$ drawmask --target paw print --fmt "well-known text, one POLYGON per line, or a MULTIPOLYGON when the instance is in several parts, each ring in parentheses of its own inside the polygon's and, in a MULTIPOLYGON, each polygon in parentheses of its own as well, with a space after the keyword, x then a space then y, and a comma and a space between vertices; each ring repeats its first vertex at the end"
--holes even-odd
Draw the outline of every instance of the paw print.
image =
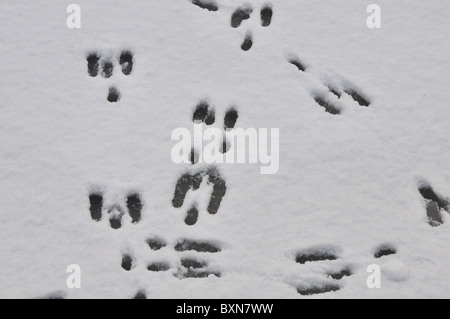
MULTIPOLYGON (((193 115, 193 121, 195 124, 199 124, 203 123, 209 126, 213 125, 215 122, 215 110, 209 106, 209 103, 205 100, 199 103, 196 108, 193 115)), ((222 145, 220 152, 224 154, 228 152, 231 146, 226 139, 226 133, 234 129, 238 118, 238 113, 235 107, 230 107, 226 112, 224 118, 223 126, 224 134, 223 133, 224 139, 222 145)), ((191 160, 192 164, 196 164, 198 157, 197 150, 192 149, 191 160)))
MULTIPOLYGON (((202 187, 202 185, 212 186, 212 192, 207 209, 208 213, 212 215, 216 214, 220 207, 222 200, 226 193, 227 188, 226 183, 219 170, 214 164, 191 172, 184 173, 178 180, 175 189, 174 196, 172 202, 173 207, 177 208, 181 208, 184 204, 187 195, 190 190, 196 191, 202 187)), ((215 124, 215 112, 206 101, 202 101, 197 106, 193 114, 192 119, 194 123, 199 124, 203 123, 209 126, 215 124)), ((238 111, 233 107, 226 111, 223 124, 224 136, 220 150, 223 154, 228 152, 231 146, 226 139, 226 132, 232 130, 235 126, 238 116, 238 111)), ((198 206, 195 202, 187 211, 185 218, 186 225, 192 226, 196 224, 199 214, 198 206)), ((199 161, 199 152, 193 148, 190 157, 190 161, 194 167, 199 161)))
MULTIPOLYGON (((114 61, 117 60, 110 56, 102 56, 95 52, 90 52, 86 58, 87 61, 88 75, 92 77, 96 77, 100 74, 103 78, 108 79, 112 77, 114 73, 114 61)), ((134 59, 133 54, 129 51, 122 51, 120 55, 117 59, 121 69, 121 72, 126 76, 130 75, 133 70, 134 59)), ((111 103, 119 101, 121 97, 120 93, 115 86, 110 86, 108 90, 108 94, 107 99, 111 103)))
MULTIPOLYGON (((221 272, 216 268, 211 266, 206 257, 211 254, 219 253, 222 249, 219 244, 209 241, 182 239, 175 242, 176 244, 168 245, 166 241, 159 237, 151 237, 145 241, 151 251, 151 256, 155 259, 146 265, 147 270, 151 272, 166 272, 172 270, 172 274, 178 279, 193 278, 206 278, 210 276, 221 277, 221 272), (180 257, 179 261, 173 264, 161 258, 155 258, 160 253, 162 254, 169 251, 174 251, 180 257)), ((125 252, 122 256, 121 267, 126 271, 130 271, 137 266, 136 260, 130 252, 125 252)))
MULTIPOLYGON (((356 271, 356 267, 349 263, 341 261, 341 251, 339 247, 332 245, 320 245, 298 251, 295 256, 295 262, 299 264, 303 267, 310 266, 309 268, 313 271, 314 275, 302 279, 299 283, 295 284, 295 288, 300 295, 306 296, 338 291, 344 287, 344 278, 354 275, 356 271), (314 268, 320 268, 319 272, 314 268)), ((373 258, 378 259, 387 256, 396 254, 397 250, 394 245, 384 243, 375 248, 373 252, 373 258)))
MULTIPOLYGON (((253 7, 249 4, 246 4, 235 9, 232 14, 230 23, 232 28, 238 28, 242 25, 244 21, 250 19, 254 11, 253 7)), ((267 27, 271 25, 273 16, 273 11, 272 6, 268 5, 264 5, 260 11, 260 18, 262 27, 267 27)), ((210 11, 218 11, 219 7, 214 0, 192 0, 193 4, 203 9, 206 9, 210 11)), ((251 30, 247 30, 243 43, 241 44, 241 48, 243 51, 247 51, 251 49, 253 45, 253 36, 251 30)))
POLYGON ((139 193, 131 193, 127 195, 126 200, 124 205, 117 203, 109 204, 105 209, 104 204, 104 198, 102 193, 98 192, 94 192, 89 195, 90 209, 90 213, 92 220, 97 221, 101 221, 103 214, 106 212, 109 217, 110 226, 114 229, 119 229, 122 225, 122 220, 127 211, 129 215, 133 224, 138 223, 141 219, 141 212, 143 207, 139 193), (123 207, 126 206, 126 209, 123 207))
POLYGON ((426 182, 422 182, 419 187, 419 191, 422 196, 424 200, 429 226, 436 227, 441 225, 444 223, 443 216, 442 212, 445 211, 450 213, 450 205, 449 200, 435 193, 432 187, 426 182))
MULTIPOLYGON (((311 96, 317 104, 319 106, 323 108, 325 112, 334 115, 339 115, 343 112, 344 104, 348 103, 349 98, 358 105, 364 107, 369 107, 371 103, 369 98, 358 88, 351 82, 336 74, 330 76, 327 74, 317 74, 313 68, 302 61, 296 55, 289 55, 286 60, 291 64, 296 67, 296 69, 302 73, 307 72, 313 75, 321 82, 321 86, 317 86, 317 84, 312 84, 316 87, 310 90, 311 96)), ((311 87, 311 83, 304 83, 308 86, 311 87)))

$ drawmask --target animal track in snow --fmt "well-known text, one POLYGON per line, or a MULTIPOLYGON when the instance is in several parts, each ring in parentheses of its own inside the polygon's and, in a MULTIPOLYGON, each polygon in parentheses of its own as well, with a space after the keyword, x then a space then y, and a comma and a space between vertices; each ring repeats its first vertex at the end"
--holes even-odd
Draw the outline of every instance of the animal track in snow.
POLYGON ((161 249, 167 246, 167 244, 163 239, 156 237, 152 238, 150 238, 146 240, 146 242, 150 248, 152 250, 156 251, 161 249))
POLYGON ((313 248, 298 252, 296 256, 296 262, 301 264, 305 264, 307 262, 311 262, 329 260, 334 260, 338 259, 338 249, 332 246, 327 246, 325 247, 313 248))
POLYGON ((96 54, 98 53, 91 53, 87 56, 88 68, 88 72, 89 76, 94 77, 95 77, 98 75, 99 67, 99 63, 100 57, 96 54))
POLYGON ((300 284, 297 288, 297 292, 302 295, 311 295, 320 294, 324 293, 337 291, 341 289, 340 285, 339 284, 325 281, 321 281, 320 283, 319 281, 313 284, 301 285, 300 284))
MULTIPOLYGON (((317 264, 330 266, 332 269, 324 272, 323 277, 318 276, 315 280, 304 280, 295 286, 298 293, 302 295, 313 295, 338 291, 344 287, 342 282, 343 278, 351 276, 355 273, 354 268, 348 264, 344 265, 339 265, 340 255, 340 251, 338 247, 330 245, 318 246, 299 251, 295 256, 296 263, 303 265, 308 263, 317 264), (335 262, 339 262, 336 267, 335 262)), ((385 243, 378 246, 374 251, 374 258, 379 258, 391 255, 398 253, 394 245, 385 243)))
MULTIPOLYGON (((343 277, 352 275, 351 267, 346 266, 337 270, 331 271, 324 274, 325 278, 321 278, 313 282, 308 282, 302 283, 296 287, 298 293, 302 295, 311 295, 335 291, 341 289, 339 282, 343 277), (326 278, 329 276, 332 280, 326 278)), ((307 263, 313 263, 339 260, 339 250, 337 247, 329 245, 330 246, 321 246, 313 247, 297 252, 295 259, 296 263, 303 265, 307 263)))
POLYGON ((142 299, 147 299, 147 297, 145 291, 141 290, 137 292, 133 298, 133 299, 137 299, 140 300, 138 299, 144 300, 142 299))
POLYGON ((207 10, 215 12, 216 11, 219 9, 218 5, 214 2, 216 1, 208 0, 192 0, 192 3, 197 6, 203 9, 207 9, 207 10))
POLYGON ((126 253, 127 254, 123 254, 122 259, 121 266, 124 270, 129 271, 131 270, 134 264, 134 260, 132 256, 130 254, 126 253))
MULTIPOLYGON (((217 167, 212 165, 205 168, 184 173, 177 181, 172 202, 173 207, 177 208, 181 208, 184 204, 185 199, 189 191, 196 191, 200 189, 202 184, 212 185, 212 192, 207 209, 208 213, 212 215, 216 214, 220 207, 222 200, 225 195, 227 190, 226 183, 217 167)), ((192 117, 193 122, 197 124, 204 123, 207 125, 211 125, 215 123, 215 112, 206 101, 201 101, 197 105, 192 117)), ((234 107, 230 107, 225 114, 223 127, 224 131, 224 139, 222 145, 221 152, 226 153, 229 149, 225 136, 225 132, 231 130, 235 127, 238 116, 238 112, 234 107)), ((186 210, 185 221, 186 225, 192 226, 197 223, 199 216, 198 205, 195 203, 186 210)), ((192 149, 190 156, 190 162, 195 166, 198 162, 198 155, 196 150, 192 149)))
POLYGON ((443 210, 450 212, 450 208, 449 201, 443 197, 435 193, 432 187, 426 182, 422 182, 419 187, 419 191, 425 202, 425 206, 428 219, 428 223, 433 227, 437 227, 444 223, 442 213, 443 210))
POLYGON ((149 271, 158 272, 162 271, 166 271, 170 269, 170 265, 166 262, 154 262, 147 266, 147 268, 149 271))
POLYGON ((294 57, 290 57, 289 59, 288 57, 288 62, 295 66, 298 70, 304 72, 306 71, 306 67, 298 58, 294 57))
MULTIPOLYGON (((181 257, 181 266, 178 270, 174 275, 176 277, 180 279, 189 278, 205 278, 213 275, 217 277, 221 277, 221 273, 215 270, 211 270, 208 263, 198 257, 188 256, 190 257, 181 257)), ((206 241, 200 241, 184 239, 177 242, 174 248, 175 251, 180 252, 214 253, 219 253, 222 249, 214 243, 206 241)))
POLYGON ((133 54, 129 51, 123 51, 120 56, 119 60, 119 64, 120 64, 122 69, 122 73, 125 75, 130 75, 133 70, 133 54))
POLYGON ((132 193, 127 195, 126 202, 126 210, 119 204, 114 204, 110 206, 106 209, 104 207, 103 195, 99 192, 94 192, 89 195, 90 208, 90 212, 91 218, 95 221, 100 221, 105 210, 108 214, 110 222, 110 226, 114 229, 119 229, 122 225, 122 219, 125 214, 125 211, 128 211, 128 213, 131 218, 131 222, 134 224, 139 222, 141 218, 141 214, 143 206, 139 193, 132 193))
POLYGON ((36 299, 42 299, 55 300, 66 299, 67 297, 67 293, 63 291, 55 291, 46 295, 37 297, 36 299))
MULTIPOLYGON (((94 52, 90 52, 86 57, 87 63, 88 75, 91 77, 97 77, 99 73, 103 78, 108 79, 113 76, 115 67, 113 58, 108 56, 102 56, 98 53, 94 52)), ((131 51, 125 50, 121 52, 118 60, 122 73, 127 76, 131 74, 133 70, 134 61, 134 57, 131 51)), ((108 90, 107 100, 112 103, 120 101, 121 96, 119 91, 115 86, 110 86, 108 90)))
POLYGON ((118 102, 120 99, 120 94, 118 90, 114 87, 110 87, 107 99, 110 102, 118 102))
POLYGON ((362 93, 358 92, 359 91, 354 88, 346 88, 344 92, 351 96, 353 100, 359 104, 359 105, 367 107, 370 105, 370 101, 365 97, 364 97, 362 93))
POLYGON ((101 70, 101 74, 105 79, 110 78, 113 74, 114 67, 113 63, 109 60, 103 60, 101 66, 102 66, 101 70))
POLYGON ((252 33, 249 31, 248 31, 245 38, 243 44, 242 42, 241 48, 243 51, 247 51, 250 50, 253 45, 252 33))
POLYGON ((243 21, 249 19, 253 11, 253 8, 249 5, 245 5, 245 6, 237 8, 233 13, 231 17, 231 27, 236 28, 237 28, 241 25, 243 21))
MULTIPOLYGON (((197 240, 183 239, 176 242, 175 245, 168 247, 166 241, 158 237, 153 237, 146 240, 146 242, 152 251, 157 252, 163 249, 171 249, 180 254, 180 264, 172 273, 177 279, 194 278, 206 278, 212 275, 217 277, 221 277, 221 273, 216 269, 211 268, 208 262, 202 259, 203 254, 212 254, 221 252, 221 247, 215 243, 207 241, 197 240)), ((146 267, 148 271, 157 273, 171 270, 171 266, 169 262, 160 260, 149 262, 146 267)), ((130 253, 126 253, 122 255, 122 261, 121 266, 124 270, 129 271, 136 266, 136 262, 130 253)))
MULTIPOLYGON (((322 85, 314 90, 311 94, 314 101, 328 113, 334 115, 340 115, 342 112, 342 107, 339 105, 341 97, 345 94, 355 101, 358 105, 366 107, 370 106, 370 100, 358 89, 349 84, 347 80, 341 80, 342 83, 335 83, 331 84, 322 82, 322 85)), ((297 57, 292 55, 287 58, 288 62, 297 68, 300 72, 308 72, 309 67, 297 57)))
POLYGON ((337 115, 341 114, 341 110, 335 105, 329 102, 326 97, 322 96, 315 96, 314 98, 315 102, 325 109, 325 111, 333 115, 337 115))
POLYGON ((183 239, 185 240, 178 241, 174 248, 175 250, 180 252, 189 251, 203 252, 212 253, 216 253, 221 251, 221 248, 217 245, 211 242, 203 241, 198 241, 183 239))
MULTIPOLYGON (((230 26, 234 29, 240 28, 244 23, 244 21, 250 19, 254 11, 253 7, 249 4, 245 4, 235 9, 231 15, 230 20, 230 26)), ((261 9, 260 14, 261 26, 265 28, 271 25, 273 17, 273 10, 271 5, 265 4, 261 9)), ((206 9, 210 11, 218 11, 219 9, 218 5, 214 1, 208 0, 192 0, 193 4, 203 9, 206 9)), ((252 33, 249 29, 246 33, 244 40, 241 45, 241 49, 244 51, 248 51, 252 48, 253 44, 253 38, 252 33)))
POLYGON ((387 243, 383 244, 382 244, 377 247, 374 254, 374 257, 378 259, 384 256, 387 256, 392 255, 397 253, 397 250, 395 246, 387 243))
POLYGON ((271 25, 273 14, 273 10, 271 6, 267 5, 265 5, 261 10, 260 14, 261 20, 261 24, 263 27, 267 27, 271 25))
MULTIPOLYGON (((207 183, 213 185, 213 191, 207 209, 208 213, 213 215, 218 212, 222 199, 225 195, 226 191, 226 184, 220 173, 216 167, 210 167, 209 169, 200 171, 194 174, 189 174, 187 173, 181 176, 177 183, 174 196, 171 204, 176 208, 180 208, 183 206, 185 198, 189 190, 195 191, 199 189, 204 177, 207 177, 207 183)), ((185 221, 187 225, 194 225, 198 218, 198 210, 194 205, 188 211, 185 221)))

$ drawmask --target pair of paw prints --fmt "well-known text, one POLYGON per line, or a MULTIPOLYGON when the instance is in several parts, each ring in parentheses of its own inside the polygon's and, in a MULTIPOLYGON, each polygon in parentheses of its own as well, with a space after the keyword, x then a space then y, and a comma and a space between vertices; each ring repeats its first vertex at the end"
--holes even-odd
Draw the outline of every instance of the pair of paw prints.
MULTIPOLYGON (((220 207, 222 200, 225 195, 227 189, 225 180, 222 177, 218 168, 214 166, 211 166, 194 173, 186 173, 181 176, 176 184, 174 196, 172 202, 173 207, 180 208, 184 205, 185 198, 190 190, 197 191, 201 186, 204 181, 205 181, 207 185, 212 185, 213 189, 209 202, 207 210, 209 214, 213 215, 217 213, 220 207)), ((187 211, 185 218, 185 223, 190 226, 195 225, 198 219, 199 213, 197 204, 195 202, 187 211)))
POLYGON ((430 185, 426 182, 422 182, 419 186, 419 191, 423 198, 425 202, 426 214, 427 214, 428 222, 430 226, 435 227, 442 225, 444 223, 443 214, 443 210, 450 214, 450 204, 449 200, 437 194, 430 185))
MULTIPOLYGON (((212 187, 212 191, 208 205, 207 210, 209 214, 214 215, 218 212, 223 198, 225 196, 227 189, 226 183, 218 168, 214 165, 210 165, 205 168, 184 173, 178 180, 175 189, 174 196, 172 202, 173 207, 178 208, 183 207, 187 195, 189 191, 196 191, 200 189, 203 183, 212 187)), ((192 118, 193 122, 197 124, 203 123, 209 126, 214 124, 216 120, 215 115, 215 110, 209 106, 208 102, 202 101, 197 105, 192 118)), ((238 111, 233 107, 226 111, 223 124, 224 136, 220 151, 224 153, 228 152, 231 146, 226 139, 226 132, 231 130, 235 127, 238 117, 238 111)), ((185 224, 191 226, 197 223, 199 215, 198 205, 195 202, 187 211, 185 218, 185 224)), ((198 151, 193 148, 190 155, 190 161, 195 167, 199 159, 198 151)))
MULTIPOLYGON (((239 28, 244 21, 250 19, 253 13, 254 9, 250 4, 246 4, 235 9, 231 17, 230 24, 232 28, 239 28)), ((269 5, 264 5, 260 11, 261 26, 266 27, 270 26, 272 22, 273 12, 273 8, 269 5)), ((203 9, 206 9, 210 11, 218 11, 219 7, 214 0, 192 0, 193 4, 203 9)), ((241 46, 242 51, 247 51, 251 49, 253 45, 253 37, 252 33, 249 29, 246 33, 244 40, 241 46)))
POLYGON ((110 226, 114 229, 119 229, 122 225, 122 220, 127 211, 130 217, 133 224, 138 223, 141 219, 141 214, 143 206, 139 193, 131 193, 126 196, 125 205, 122 203, 115 203, 104 208, 104 201, 103 194, 99 192, 94 192, 89 195, 90 208, 90 212, 91 218, 95 221, 100 221, 105 211, 109 217, 110 226))
MULTIPOLYGON (((359 89, 348 81, 337 81, 325 83, 324 81, 321 81, 322 86, 315 89, 311 92, 312 97, 316 103, 328 113, 334 115, 340 115, 343 110, 340 100, 343 95, 347 95, 360 106, 369 107, 371 103, 368 97, 359 89)), ((301 72, 308 72, 308 66, 301 61, 298 57, 292 55, 287 58, 289 63, 293 65, 301 72)))
MULTIPOLYGON (((301 265, 305 265, 307 263, 313 263, 318 266, 328 268, 328 270, 324 272, 322 276, 317 276, 317 278, 307 280, 303 280, 300 284, 296 285, 297 292, 302 295, 313 295, 336 291, 340 290, 344 287, 343 280, 346 277, 352 276, 356 271, 355 267, 348 263, 343 263, 340 259, 340 250, 337 246, 327 245, 325 246, 318 246, 298 251, 295 257, 295 262, 301 265)), ((373 251, 373 257, 376 259, 386 256, 392 255, 397 253, 397 249, 393 245, 387 244, 381 244, 373 251)))
MULTIPOLYGON (((155 272, 166 272, 172 270, 173 276, 179 279, 192 278, 206 278, 210 276, 221 277, 221 272, 217 269, 209 265, 208 261, 204 259, 205 255, 213 254, 221 252, 222 248, 216 243, 211 242, 186 239, 178 240, 174 245, 170 245, 163 239, 159 237, 151 237, 146 240, 146 243, 152 252, 168 250, 172 250, 180 254, 180 258, 179 262, 172 264, 166 260, 156 259, 146 265, 148 271, 155 272)), ((122 255, 121 267, 126 271, 131 271, 138 263, 131 253, 126 253, 122 255)))
MULTIPOLYGON (((109 56, 102 56, 95 52, 90 52, 86 58, 87 62, 88 74, 92 77, 96 77, 99 73, 103 78, 108 79, 112 77, 114 72, 115 65, 113 57, 109 56)), ((122 51, 120 55, 117 59, 121 69, 122 74, 126 76, 131 74, 133 70, 134 58, 133 54, 129 51, 122 51)), ((108 94, 107 99, 110 102, 118 102, 121 96, 119 90, 114 86, 110 86, 108 90, 108 94)))
MULTIPOLYGON (((204 123, 208 126, 215 124, 215 110, 205 101, 201 101, 196 107, 192 118, 194 123, 197 124, 204 123)), ((230 107, 226 112, 224 118, 223 124, 224 134, 223 133, 224 138, 221 149, 220 148, 221 153, 227 153, 231 146, 226 140, 226 132, 234 129, 238 118, 238 113, 235 107, 230 107)), ((193 148, 190 159, 192 164, 196 164, 198 157, 196 154, 197 151, 193 148)))

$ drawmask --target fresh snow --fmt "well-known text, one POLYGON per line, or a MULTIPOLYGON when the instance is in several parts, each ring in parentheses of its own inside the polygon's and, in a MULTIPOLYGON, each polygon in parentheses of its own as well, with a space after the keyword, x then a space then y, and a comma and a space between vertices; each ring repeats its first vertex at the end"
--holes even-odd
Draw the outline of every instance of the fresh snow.
POLYGON ((188 0, 148 1, 77 0, 81 10, 81 30, 66 27, 68 1, 1 0, 0 5, 0 208, 0 298, 64 297, 69 298, 131 298, 141 291, 149 298, 450 298, 449 266, 450 216, 441 208, 443 224, 433 228, 427 221, 426 202, 417 189, 426 182, 443 199, 450 197, 450 58, 448 1, 380 0, 382 29, 369 29, 366 25, 368 1, 216 0, 218 11, 203 9, 188 0), (233 105, 239 113, 236 128, 280 128, 280 169, 276 175, 260 175, 260 164, 217 164, 227 189, 217 214, 208 214, 207 207, 212 188, 204 180, 201 191, 189 192, 181 209, 171 205, 178 179, 185 173, 194 173, 202 168, 171 162, 172 131, 180 126, 193 130, 192 116, 198 103, 206 99, 215 111, 215 127, 222 128, 225 112, 233 105), (126 211, 126 196, 138 193, 143 205, 141 220, 133 225, 128 214, 123 216, 121 229, 110 228, 107 210, 115 205, 126 211), (86 58, 91 51, 115 61, 112 77, 89 77, 86 58), (182 257, 208 263, 211 275, 206 278, 179 278, 182 257), (175 251, 176 243, 186 238, 218 245, 220 252, 175 251), (324 85, 356 90, 371 102, 368 107, 361 106, 346 93, 338 100, 324 85), (103 193, 103 218, 98 223, 90 217, 90 193, 103 193), (66 268, 73 263, 81 267, 81 289, 68 289, 66 268), (381 266, 381 289, 367 288, 367 266, 374 264, 381 266), (247 3, 254 12, 236 28, 230 27, 232 13, 247 3), (122 50, 134 53, 133 73, 125 77, 118 62, 122 50), (340 290, 306 296, 298 293, 297 288, 323 286, 331 283, 340 290), (295 262, 300 253, 335 254, 336 260, 295 262), (324 94, 337 105, 342 114, 331 115, 313 99, 324 94), (273 7, 271 26, 261 27, 260 10, 267 3, 273 7), (185 225, 186 210, 198 201, 198 222, 192 226, 185 225), (377 258, 373 257, 381 244, 395 249, 397 253, 377 258), (122 96, 117 103, 107 102, 108 88, 116 87, 122 96), (157 237, 167 245, 158 250, 151 250, 146 240, 157 237), (130 272, 121 268, 122 255, 130 255, 134 261, 130 272), (253 46, 246 52, 240 48, 247 34, 252 36, 253 46), (157 263, 170 266, 167 271, 148 271, 147 266, 157 263), (337 280, 326 275, 350 269, 352 274, 337 280), (289 62, 294 58, 306 68, 305 73, 289 62))

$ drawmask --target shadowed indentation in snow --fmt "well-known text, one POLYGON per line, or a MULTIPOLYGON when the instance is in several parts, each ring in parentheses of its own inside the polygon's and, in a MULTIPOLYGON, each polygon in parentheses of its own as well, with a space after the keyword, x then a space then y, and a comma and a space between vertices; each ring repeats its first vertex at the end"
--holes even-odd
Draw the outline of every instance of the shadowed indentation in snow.
POLYGON ((238 113, 236 109, 234 108, 230 108, 226 113, 224 119, 224 128, 228 130, 228 129, 232 129, 234 128, 238 118, 238 113))
POLYGON ((429 200, 427 200, 426 207, 427 216, 428 218, 428 222, 430 226, 435 227, 439 226, 443 224, 443 218, 441 212, 437 203, 433 201, 429 200))
POLYGON ((332 292, 340 290, 340 286, 336 284, 330 283, 320 283, 322 284, 317 283, 317 284, 305 286, 301 286, 297 287, 297 290, 299 294, 304 295, 312 295, 325 293, 330 292, 332 292))
POLYGON ((113 74, 113 72, 114 66, 112 62, 108 60, 104 61, 103 60, 101 64, 102 68, 102 72, 101 73, 104 78, 110 78, 113 74))
POLYGON ((337 97, 340 98, 342 94, 339 90, 331 86, 327 86, 327 87, 330 91, 332 93, 337 97))
POLYGON ((353 272, 350 268, 346 267, 339 271, 331 271, 327 273, 327 276, 331 277, 332 279, 339 280, 343 278, 344 277, 350 276, 354 273, 353 272))
POLYGON ((109 90, 107 100, 112 103, 118 102, 120 99, 120 94, 118 90, 114 87, 110 87, 109 90))
POLYGON ((260 14, 261 16, 261 25, 264 27, 268 27, 271 23, 272 18, 273 14, 273 11, 271 7, 267 5, 263 8, 262 9, 260 14))
POLYGON ((94 193, 89 195, 90 206, 90 210, 91 218, 96 221, 100 221, 102 216, 103 200, 103 195, 98 193, 94 193))
POLYGON ((419 191, 425 201, 427 215, 428 219, 428 223, 433 227, 436 227, 444 223, 443 218, 441 213, 441 209, 449 211, 449 201, 440 196, 435 193, 431 186, 425 184, 419 187, 419 191))
POLYGON ((130 271, 133 265, 133 258, 128 254, 124 254, 122 257, 122 261, 121 266, 124 270, 129 271, 130 271))
POLYGON ((221 248, 219 247, 215 244, 210 242, 204 241, 197 241, 185 239, 183 240, 178 242, 174 247, 175 251, 181 252, 185 251, 189 251, 193 250, 199 252, 216 253, 221 251, 221 248))
POLYGON ((172 205, 176 208, 182 207, 187 193, 191 189, 196 190, 199 188, 202 181, 203 175, 199 173, 191 175, 187 173, 182 175, 178 181, 176 186, 175 191, 174 197, 172 201, 172 205))
POLYGON ((207 115, 209 106, 206 102, 201 102, 197 105, 196 109, 193 114, 193 122, 196 123, 200 123, 204 121, 207 115))
POLYGON ((447 210, 449 204, 447 200, 442 197, 437 195, 431 187, 432 186, 426 185, 422 185, 424 186, 419 187, 419 191, 424 199, 430 200, 436 202, 439 208, 447 210))
POLYGON ((110 224, 113 229, 119 229, 122 225, 121 221, 123 216, 125 213, 120 205, 113 205, 108 209, 108 213, 110 217, 110 224))
POLYGON ((198 218, 198 210, 196 206, 192 206, 188 211, 185 218, 185 223, 190 226, 194 225, 197 222, 198 218))
POLYGON ((384 256, 392 255, 397 253, 397 250, 393 245, 389 244, 382 244, 376 248, 374 255, 375 258, 380 258, 384 256))
POLYGON ((208 265, 206 262, 191 258, 182 258, 181 261, 181 265, 186 268, 190 268, 195 269, 207 267, 208 265))
POLYGON ((206 278, 212 275, 220 278, 221 277, 221 273, 213 271, 205 270, 191 269, 187 269, 189 270, 181 270, 177 273, 173 275, 179 279, 194 278, 206 278))
POLYGON ((315 96, 314 98, 315 102, 325 109, 325 111, 333 115, 337 115, 341 114, 341 112, 336 106, 332 104, 323 97, 319 96, 315 96))
POLYGON ((89 76, 94 77, 98 76, 99 64, 100 57, 95 53, 91 53, 87 56, 88 68, 88 72, 89 76))
POLYGON ((215 2, 210 0, 192 0, 192 3, 197 6, 203 9, 206 9, 210 11, 217 11, 219 8, 215 2))
POLYGON ((119 61, 120 64, 122 69, 122 73, 125 75, 130 75, 133 69, 133 54, 129 51, 123 51, 120 56, 119 61))
POLYGON ((204 261, 200 261, 196 259, 192 258, 182 258, 181 261, 182 268, 178 269, 178 272, 173 275, 179 279, 192 278, 206 278, 212 275, 221 278, 221 273, 217 271, 212 271, 208 268, 208 264, 204 261))
POLYGON ((130 215, 132 219, 132 223, 137 223, 141 218, 141 212, 143 207, 139 194, 135 193, 128 195, 127 200, 127 207, 129 214, 130 215))
POLYGON ((146 243, 149 245, 150 249, 155 250, 153 251, 159 250, 167 245, 165 241, 162 239, 158 238, 154 237, 156 238, 150 238, 146 240, 146 243))
POLYGON ((170 269, 170 265, 168 263, 164 262, 156 262, 151 264, 146 268, 150 271, 157 272, 163 271, 166 271, 170 269))
POLYGON ((370 101, 366 98, 360 93, 355 89, 346 89, 345 92, 346 93, 351 96, 353 100, 359 104, 359 105, 367 107, 370 105, 370 101))
MULTIPOLYGON (((211 214, 216 214, 220 206, 222 200, 226 192, 226 183, 215 166, 192 175, 187 173, 181 176, 176 185, 174 197, 171 204, 176 208, 182 207, 187 193, 190 189, 197 190, 200 186, 204 177, 208 176, 208 183, 213 185, 213 189, 207 210, 211 214)), ((196 221, 195 216, 195 211, 192 211, 189 219, 184 220, 186 223, 196 221)))
POLYGON ((244 51, 246 51, 250 50, 253 45, 252 35, 249 31, 246 35, 246 36, 243 43, 242 42, 241 49, 244 51))
POLYGON ((209 110, 208 114, 204 121, 206 125, 211 125, 215 123, 215 112, 212 108, 211 110, 209 110))
POLYGON ((50 293, 46 295, 35 298, 38 299, 44 299, 55 300, 66 299, 67 297, 67 293, 63 291, 56 291, 51 293, 50 293))
POLYGON ((131 299, 138 299, 136 300, 140 299, 142 300, 147 299, 145 292, 141 290, 142 291, 138 291, 134 297, 131 299))
POLYGON ((209 109, 209 104, 205 101, 201 101, 196 107, 196 109, 193 114, 193 122, 197 124, 199 124, 203 122, 208 125, 210 125, 214 124, 215 120, 215 112, 213 109, 209 109))
POLYGON ((306 66, 297 58, 292 57, 288 59, 288 62, 297 67, 298 70, 303 72, 307 70, 306 66))
POLYGON ((300 251, 296 254, 296 259, 295 259, 297 263, 304 264, 307 262, 311 262, 329 260, 334 260, 338 259, 337 247, 330 246, 328 247, 323 247, 311 248, 306 250, 300 251))
POLYGON ((225 182, 220 176, 216 176, 210 175, 209 177, 209 181, 214 184, 213 185, 213 190, 209 204, 207 210, 210 214, 215 214, 217 213, 220 206, 222 200, 225 195, 226 191, 226 186, 225 182))
POLYGON ((236 9, 232 15, 231 20, 231 26, 234 28, 236 28, 240 26, 243 21, 244 20, 249 19, 251 14, 253 11, 252 7, 248 5, 247 6, 236 9))

